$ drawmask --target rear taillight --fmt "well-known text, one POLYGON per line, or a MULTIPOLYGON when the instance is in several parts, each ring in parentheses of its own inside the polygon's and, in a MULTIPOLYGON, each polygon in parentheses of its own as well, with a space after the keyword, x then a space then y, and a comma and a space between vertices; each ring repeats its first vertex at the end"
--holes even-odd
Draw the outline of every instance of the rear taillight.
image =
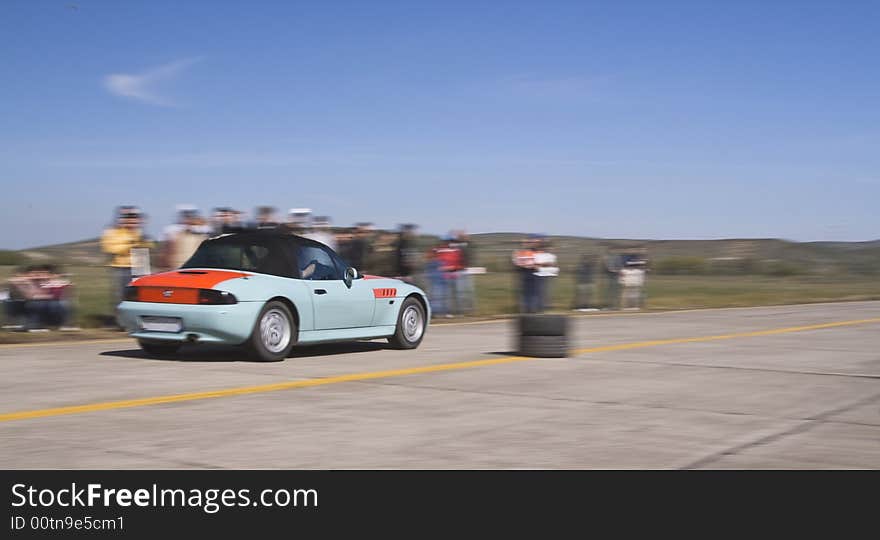
POLYGON ((198 303, 201 304, 213 305, 226 304, 236 304, 237 300, 235 296, 228 292, 211 289, 199 289, 198 298, 198 303))
POLYGON ((128 286, 124 288, 123 299, 126 301, 138 301, 138 288, 134 286, 128 286))

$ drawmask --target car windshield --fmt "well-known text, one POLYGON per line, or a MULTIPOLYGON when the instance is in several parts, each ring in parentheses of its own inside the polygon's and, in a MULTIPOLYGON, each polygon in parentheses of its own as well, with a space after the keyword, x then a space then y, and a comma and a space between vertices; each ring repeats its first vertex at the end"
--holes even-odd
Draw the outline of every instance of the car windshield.
POLYGON ((181 268, 211 268, 249 271, 288 277, 292 277, 294 268, 286 259, 283 251, 274 239, 254 237, 246 238, 230 237, 204 241, 193 255, 181 268))

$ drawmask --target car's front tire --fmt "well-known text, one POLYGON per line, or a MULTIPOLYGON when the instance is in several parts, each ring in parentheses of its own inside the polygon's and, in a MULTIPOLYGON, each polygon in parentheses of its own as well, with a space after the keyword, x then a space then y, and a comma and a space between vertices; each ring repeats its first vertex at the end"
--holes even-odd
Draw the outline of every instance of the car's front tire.
POLYGON ((158 343, 154 341, 138 340, 138 342, 141 348, 147 355, 151 356, 166 357, 175 354, 180 348, 182 344, 176 343, 158 343))
POLYGON ((423 338, 426 329, 427 321, 425 310, 421 303, 414 297, 406 298, 400 308, 395 334, 387 339, 393 347, 400 349, 413 349, 419 346, 423 338))
POLYGON ((294 345, 297 328, 293 317, 288 307, 280 301, 270 301, 263 308, 258 316, 251 336, 248 342, 248 348, 255 359, 266 362, 272 362, 284 360, 294 345))

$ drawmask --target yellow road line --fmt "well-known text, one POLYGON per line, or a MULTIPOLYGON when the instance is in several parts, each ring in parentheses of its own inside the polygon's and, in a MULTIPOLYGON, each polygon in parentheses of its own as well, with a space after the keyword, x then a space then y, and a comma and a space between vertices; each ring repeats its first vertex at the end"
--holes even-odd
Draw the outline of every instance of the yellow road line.
MULTIPOLYGON (((0 414, 0 422, 66 415, 145 406, 261 393, 383 378, 475 368, 539 359, 529 357, 509 356, 499 358, 441 364, 399 369, 357 373, 330 377, 224 389, 219 390, 134 399, 0 414)), ((573 351, 576 355, 686 343, 705 342, 738 338, 763 336, 874 323, 880 323, 880 318, 871 318, 793 327, 718 335, 646 341, 586 348, 573 351)))
POLYGON ((276 391, 382 378, 495 365, 519 361, 532 360, 533 358, 512 356, 492 359, 425 366, 420 367, 358 373, 322 378, 225 389, 214 391, 199 392, 102 403, 0 414, 0 422, 114 409, 224 397, 276 391))

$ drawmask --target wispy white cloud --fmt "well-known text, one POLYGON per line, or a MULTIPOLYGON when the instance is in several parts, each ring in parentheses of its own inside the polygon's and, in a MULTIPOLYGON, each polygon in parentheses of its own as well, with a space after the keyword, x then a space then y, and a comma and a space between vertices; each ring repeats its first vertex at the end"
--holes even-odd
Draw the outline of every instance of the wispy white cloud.
POLYGON ((175 106, 174 102, 159 93, 159 88, 162 84, 173 80, 180 74, 202 59, 199 57, 178 60, 138 73, 128 74, 122 73, 106 75, 103 79, 104 87, 113 95, 134 100, 153 105, 170 107, 175 106))

